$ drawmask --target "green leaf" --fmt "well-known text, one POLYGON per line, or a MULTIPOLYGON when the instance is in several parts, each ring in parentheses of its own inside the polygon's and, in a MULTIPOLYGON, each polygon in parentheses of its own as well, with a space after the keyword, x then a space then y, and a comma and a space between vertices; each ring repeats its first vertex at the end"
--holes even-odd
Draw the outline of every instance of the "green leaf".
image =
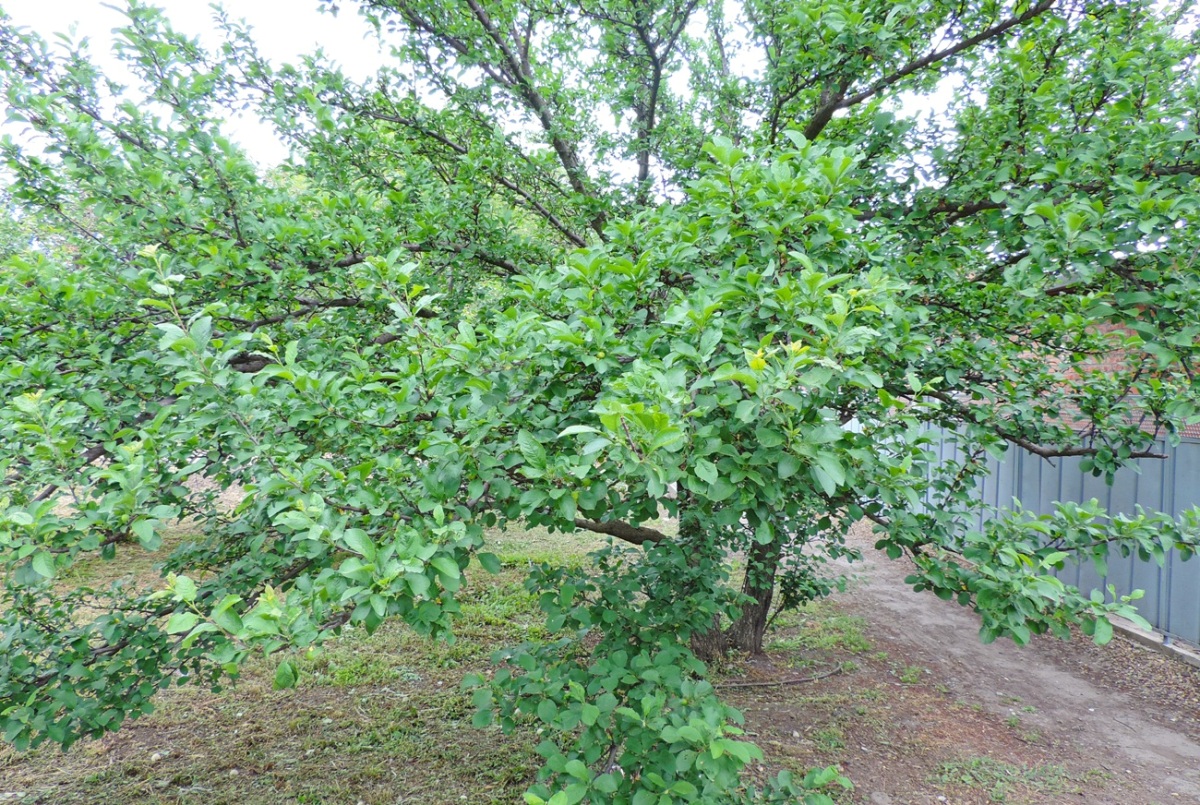
POLYGON ((548 699, 544 699, 537 705, 537 715, 542 721, 548 724, 552 723, 558 714, 558 707, 554 701, 548 699))
POLYGON ((439 555, 432 558, 429 563, 440 575, 446 578, 457 579, 460 577, 460 569, 458 563, 453 558, 443 555, 439 555))
POLYGON ((777 469, 778 476, 781 480, 785 480, 796 474, 802 466, 800 460, 793 455, 789 454, 785 454, 780 460, 777 469))
POLYGON ((33 415, 37 413, 38 409, 39 395, 25 393, 13 397, 10 401, 14 408, 23 413, 29 415, 33 415))
POLYGON ((744 370, 737 369, 730 363, 726 363, 715 371, 713 375, 713 380, 720 382, 730 380, 737 382, 746 387, 751 393, 756 393, 758 386, 758 379, 752 374, 744 370))
POLYGON ((800 378, 801 384, 808 388, 817 389, 823 388, 830 383, 833 377, 833 370, 826 366, 816 366, 803 374, 800 378))
POLYGON ((784 435, 773 429, 761 426, 755 428, 755 436, 760 447, 767 448, 772 448, 783 444, 785 440, 784 435))
POLYGON ((501 561, 495 554, 489 553, 478 553, 476 556, 481 566, 489 573, 494 575, 500 573, 502 568, 501 561))
POLYGON ((737 490, 736 486, 724 478, 719 478, 709 486, 705 496, 715 502, 723 501, 731 497, 737 490))
POLYGON ((751 399, 739 401, 734 414, 735 419, 744 422, 751 422, 756 416, 758 406, 756 401, 751 399))
POLYGON ((600 436, 587 442, 581 450, 580 455, 585 456, 589 456, 602 450, 612 443, 610 439, 604 436, 600 436))
POLYGON ((157 523, 153 520, 142 519, 136 521, 131 525, 131 529, 137 538, 141 546, 148 551, 156 551, 161 545, 161 536, 158 532, 157 523))
POLYGON ((545 449, 537 439, 528 431, 522 431, 518 433, 517 439, 519 448, 522 455, 527 462, 535 467, 541 468, 545 466, 547 457, 545 449))
POLYGON ((54 556, 48 552, 40 551, 33 555, 31 564, 34 571, 41 576, 48 579, 54 577, 56 572, 54 556))
POLYGON ((679 429, 674 427, 668 427, 657 433, 647 448, 647 454, 651 454, 660 449, 664 449, 677 444, 683 440, 684 436, 683 432, 679 429))
POLYGON ((816 465, 812 468, 814 476, 826 494, 831 496, 835 494, 838 486, 844 485, 845 475, 841 464, 837 457, 829 453, 818 453, 814 460, 816 465))
POLYGON ((273 683, 273 689, 278 690, 284 690, 292 688, 296 685, 298 674, 295 664, 291 660, 287 660, 280 663, 275 672, 273 683))
POLYGON ((197 594, 197 587, 194 581, 185 576, 175 576, 173 587, 176 599, 182 602, 189 603, 195 601, 197 594))
POLYGON ((409 586, 415 598, 420 598, 426 596, 430 590, 431 582, 429 578, 423 574, 414 572, 405 574, 405 580, 409 586))
POLYGON ((583 425, 572 425, 559 432, 559 438, 570 435, 587 433, 592 434, 598 434, 602 432, 594 427, 583 425))
POLYGON ((171 615, 166 625, 165 630, 168 634, 179 634, 189 632, 199 623, 200 617, 196 613, 190 612, 178 612, 171 615))
POLYGON ((715 483, 719 477, 717 468, 713 463, 705 459, 699 459, 694 466, 694 472, 700 478, 710 484, 715 483))
POLYGON ((369 536, 364 530, 356 528, 350 528, 343 531, 342 541, 353 551, 359 554, 368 562, 373 562, 376 557, 376 546, 369 536))
POLYGON ((211 618, 218 627, 232 634, 236 634, 242 630, 243 625, 239 616, 232 608, 243 600, 240 596, 230 594, 225 596, 212 611, 211 618))
POLYGON ((1068 558, 1070 554, 1064 551, 1056 551, 1048 554, 1041 559, 1040 565, 1044 568, 1050 568, 1055 567, 1068 558))

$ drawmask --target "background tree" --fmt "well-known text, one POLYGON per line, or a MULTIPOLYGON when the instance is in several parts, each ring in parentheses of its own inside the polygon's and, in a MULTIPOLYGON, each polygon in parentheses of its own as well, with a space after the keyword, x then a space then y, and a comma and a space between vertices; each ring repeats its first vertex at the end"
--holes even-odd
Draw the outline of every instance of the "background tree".
MULTIPOLYGON (((1107 476, 1196 418, 1198 89, 1190 3, 745 3, 736 13, 719 4, 364 2, 360 8, 396 49, 397 66, 358 86, 318 59, 275 70, 235 23, 221 52, 207 53, 149 8, 133 4, 117 50, 139 83, 127 88, 99 74, 81 45, 52 48, 6 24, 0 36, 5 97, 30 134, 3 147, 16 200, 65 233, 66 249, 22 251, 4 263, 1 324, 5 611, 0 633, 0 724, 18 747, 114 730, 174 678, 218 685, 252 651, 311 645, 350 622, 371 629, 393 616, 432 636, 450 635, 460 581, 473 562, 494 569, 485 529, 515 523, 597 532, 636 547, 636 562, 613 546, 585 573, 542 568, 530 574, 556 640, 514 649, 475 694, 481 716, 510 728, 533 717, 559 737, 541 745, 548 765, 529 802, 734 801, 737 769, 755 755, 703 678, 703 661, 731 648, 757 652, 778 591, 784 607, 822 591, 820 561, 844 552, 844 532, 864 515, 878 524, 879 548, 914 559, 912 583, 980 611, 984 639, 1082 628, 1103 642, 1129 603, 1086 596, 1051 575, 1067 559, 1195 547, 1196 518, 1108 517, 1094 505, 1064 505, 1054 518, 1000 517, 980 533, 966 529, 986 455, 1013 446, 1042 457, 1081 456, 1107 476), (66 570, 89 557, 160 548, 162 527, 186 517, 199 536, 165 555, 162 590, 72 589, 66 570), (294 147, 293 163, 265 177, 219 132, 225 111, 250 102, 294 147), (922 121, 898 114, 905 98, 955 85, 945 114, 922 121), (963 458, 940 464, 928 449, 930 424, 958 430, 963 458), (747 557, 739 595, 725 585, 729 555, 747 557), (218 491, 238 487, 246 496, 233 510, 218 505, 218 491)), ((783 781, 762 797, 793 797, 805 783, 783 781)), ((282 663, 277 684, 294 684, 294 665, 282 663)))

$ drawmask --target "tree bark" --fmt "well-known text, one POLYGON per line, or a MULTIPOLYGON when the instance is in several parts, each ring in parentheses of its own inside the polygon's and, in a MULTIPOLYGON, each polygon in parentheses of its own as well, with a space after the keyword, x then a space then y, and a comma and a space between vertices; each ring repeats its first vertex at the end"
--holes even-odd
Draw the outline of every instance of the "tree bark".
POLYGON ((765 545, 755 542, 748 553, 746 574, 743 579, 742 592, 749 600, 742 608, 738 617, 724 630, 716 621, 708 631, 692 635, 691 646, 693 651, 701 661, 713 662, 731 651, 759 654, 763 653, 763 641, 773 600, 776 575, 782 547, 777 540, 765 545))
POLYGON ((691 640, 691 648, 696 657, 706 663, 714 662, 728 653, 729 645, 726 634, 720 627, 719 620, 714 619, 713 627, 703 632, 693 633, 691 640))
POLYGON ((740 616, 725 631, 728 649, 759 655, 763 650, 763 640, 773 600, 776 574, 781 552, 781 546, 777 539, 765 545, 755 542, 748 553, 748 563, 741 591, 751 600, 743 606, 740 616))

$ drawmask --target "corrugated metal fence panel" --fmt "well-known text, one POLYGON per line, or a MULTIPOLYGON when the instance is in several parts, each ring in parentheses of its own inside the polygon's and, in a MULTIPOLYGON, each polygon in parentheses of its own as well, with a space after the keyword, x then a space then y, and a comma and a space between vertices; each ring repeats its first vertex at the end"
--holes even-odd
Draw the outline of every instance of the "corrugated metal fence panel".
MULTIPOLYGON (((1165 632, 1196 644, 1200 644, 1200 559, 1194 558, 1185 562, 1174 554, 1165 574, 1165 606, 1167 610, 1163 628, 1165 632)), ((1171 505, 1168 511, 1177 512, 1200 504, 1200 443, 1190 442, 1180 444, 1171 459, 1172 478, 1169 487, 1171 505)))
MULTIPOLYGON (((1063 458, 1050 462, 1014 448, 1001 460, 989 459, 989 473, 980 483, 979 496, 983 503, 1000 508, 1010 508, 1014 497, 1028 510, 1040 514, 1052 512, 1055 501, 1083 502, 1094 497, 1111 513, 1132 514, 1137 506, 1174 515, 1200 504, 1200 442, 1185 441, 1173 449, 1160 442, 1159 449, 1170 456, 1167 460, 1146 459, 1120 471, 1111 486, 1102 479, 1080 470, 1080 458, 1063 458)), ((1091 561, 1069 565, 1059 574, 1065 582, 1086 591, 1113 585, 1120 596, 1141 588, 1145 594, 1138 603, 1139 613, 1164 634, 1200 646, 1200 559, 1183 560, 1172 550, 1163 567, 1132 557, 1110 556, 1106 576, 1099 575, 1091 561)), ((953 431, 934 429, 936 455, 942 463, 961 457, 953 431)), ((982 513, 973 525, 982 526, 982 513)))

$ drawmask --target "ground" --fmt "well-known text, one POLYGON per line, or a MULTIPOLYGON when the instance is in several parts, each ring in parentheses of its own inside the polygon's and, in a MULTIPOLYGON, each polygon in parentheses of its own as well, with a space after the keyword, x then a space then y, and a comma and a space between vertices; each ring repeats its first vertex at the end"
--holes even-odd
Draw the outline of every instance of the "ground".
MULTIPOLYGON (((996 803, 1127 805, 1200 802, 1200 671, 1119 638, 1107 647, 1044 640, 1022 649, 1009 644, 980 645, 970 611, 904 587, 904 567, 869 554, 846 593, 783 618, 770 635, 765 657, 732 659, 716 671, 723 694, 746 714, 746 729, 768 756, 758 774, 837 763, 856 786, 835 794, 840 804, 897 805, 996 803)), ((0 749, 0 803, 189 803, 255 805, 282 803, 419 803, 426 805, 517 803, 537 764, 534 736, 473 729, 468 698, 458 686, 465 673, 487 669, 491 650, 541 633, 536 603, 520 586, 527 562, 548 559, 579 561, 591 542, 570 544, 537 532, 500 536, 501 575, 476 577, 466 592, 460 640, 452 645, 429 643, 392 624, 370 637, 352 631, 315 657, 302 658, 302 683, 296 691, 274 692, 269 686, 276 658, 258 659, 238 684, 217 694, 185 686, 164 693, 157 712, 102 740, 83 742, 65 754, 48 747, 23 755, 0 749)), ((99 577, 116 571, 104 565, 93 570, 99 577)))
POLYGON ((1200 802, 1200 669, 1120 638, 1101 649, 1078 635, 1070 643, 1047 637, 1023 648, 1004 642, 984 646, 977 639, 978 623, 970 611, 927 594, 915 594, 903 583, 906 567, 870 551, 869 529, 860 529, 853 539, 866 555, 849 590, 800 618, 798 637, 777 636, 764 660, 746 665, 747 678, 773 679, 787 675, 789 664, 820 662, 818 647, 825 646, 827 665, 852 659, 855 670, 804 685, 731 691, 731 701, 743 709, 769 756, 778 761, 784 754, 802 764, 838 763, 858 787, 846 801, 898 805, 995 802, 1129 804, 1200 802))

